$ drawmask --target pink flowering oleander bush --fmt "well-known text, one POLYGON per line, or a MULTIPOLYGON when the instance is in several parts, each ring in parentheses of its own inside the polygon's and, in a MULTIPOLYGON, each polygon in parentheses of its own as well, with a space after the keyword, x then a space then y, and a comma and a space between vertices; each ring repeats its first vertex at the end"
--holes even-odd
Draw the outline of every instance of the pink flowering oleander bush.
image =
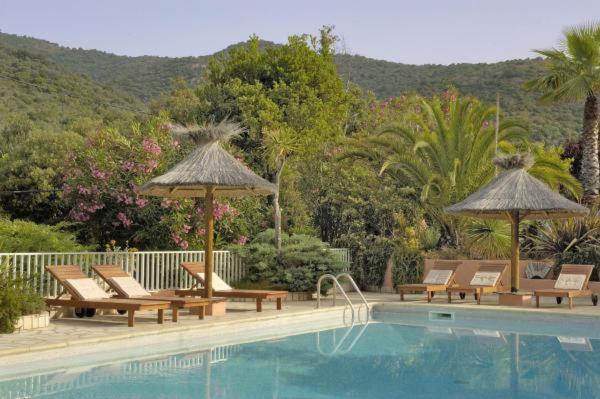
MULTIPOLYGON (((129 132, 122 132, 115 129, 104 129, 91 136, 80 151, 68 155, 63 190, 64 197, 71 207, 69 218, 77 223, 79 236, 85 241, 96 244, 100 248, 112 240, 130 243, 141 249, 202 249, 204 240, 204 209, 192 200, 140 196, 139 187, 151 178, 164 172, 188 153, 192 147, 183 147, 174 138, 159 117, 144 124, 134 124, 129 132)), ((247 236, 256 229, 248 228, 250 222, 257 218, 256 211, 264 211, 259 202, 249 217, 239 218, 240 212, 234 203, 220 201, 214 203, 215 224, 217 243, 245 243, 247 236)), ((251 200, 237 200, 243 208, 251 200)))

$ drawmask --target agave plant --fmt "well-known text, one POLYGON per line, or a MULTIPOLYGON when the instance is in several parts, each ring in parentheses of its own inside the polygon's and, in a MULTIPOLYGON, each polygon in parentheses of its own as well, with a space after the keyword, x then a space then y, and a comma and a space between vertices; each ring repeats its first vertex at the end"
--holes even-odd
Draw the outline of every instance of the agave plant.
POLYGON ((567 263, 600 265, 600 211, 596 208, 583 218, 546 221, 538 222, 532 225, 526 235, 526 239, 529 243, 529 252, 538 257, 545 257, 554 259, 556 265, 567 263))

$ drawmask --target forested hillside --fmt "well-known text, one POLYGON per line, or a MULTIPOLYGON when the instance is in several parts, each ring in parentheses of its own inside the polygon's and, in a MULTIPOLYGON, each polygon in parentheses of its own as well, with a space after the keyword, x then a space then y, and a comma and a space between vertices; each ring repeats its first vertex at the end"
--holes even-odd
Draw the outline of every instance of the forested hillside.
MULTIPOLYGON (((538 76, 542 73, 543 63, 542 59, 517 60, 488 64, 410 65, 372 59, 360 56, 339 54, 335 59, 342 77, 374 92, 380 99, 413 92, 429 96, 451 85, 456 86, 462 93, 476 96, 488 102, 494 102, 496 93, 500 93, 502 109, 513 116, 521 117, 529 121, 534 138, 555 144, 564 142, 568 138, 577 137, 580 126, 581 106, 568 105, 542 106, 536 103, 535 94, 523 92, 522 86, 525 81, 538 76)), ((86 74, 96 80, 116 87, 144 101, 150 100, 169 90, 174 77, 181 76, 191 84, 196 84, 210 56, 175 58, 150 56, 138 57, 119 56, 99 51, 67 48, 42 40, 0 33, 0 44, 38 54, 79 74, 86 74)), ((273 44, 262 42, 265 46, 273 44)))
POLYGON ((21 50, 12 49, 0 45, 0 129, 6 136, 26 130, 62 131, 67 130, 82 131, 104 123, 131 119, 135 113, 130 110, 144 110, 144 104, 136 98, 109 86, 100 83, 84 75, 75 74, 63 66, 51 62, 38 55, 21 50))
POLYGON ((353 55, 338 55, 336 61, 340 73, 345 79, 356 82, 363 87, 372 91, 380 98, 392 97, 405 92, 416 92, 423 95, 430 96, 451 85, 455 86, 461 93, 475 96, 490 103, 496 103, 496 92, 500 94, 501 108, 512 116, 523 118, 530 123, 534 139, 542 140, 556 144, 563 143, 566 138, 577 137, 581 124, 582 106, 569 104, 548 106, 537 104, 535 93, 528 93, 523 90, 523 82, 541 76, 543 72, 544 61, 540 59, 514 60, 489 64, 422 65, 418 66, 390 62, 353 55))

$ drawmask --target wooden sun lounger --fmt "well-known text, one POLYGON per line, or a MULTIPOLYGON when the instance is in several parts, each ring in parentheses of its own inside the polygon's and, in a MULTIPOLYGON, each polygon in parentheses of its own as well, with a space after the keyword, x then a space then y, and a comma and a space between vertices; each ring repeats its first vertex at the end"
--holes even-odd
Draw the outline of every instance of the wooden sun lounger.
MULTIPOLYGON (((282 301, 288 296, 288 291, 262 290, 245 290, 232 288, 223 290, 217 290, 213 288, 213 293, 215 296, 229 298, 252 298, 256 300, 256 308, 257 312, 262 312, 262 301, 266 299, 276 299, 277 306, 277 310, 282 310, 282 301)), ((183 290, 176 290, 174 294, 181 296, 200 296, 204 295, 204 290, 199 288, 199 285, 203 285, 204 281, 198 273, 204 273, 204 263, 185 262, 180 265, 193 279, 194 283, 191 289, 183 290)), ((213 282, 218 276, 213 273, 213 282)))
POLYGON ((76 293, 70 292, 68 287, 64 281, 68 279, 86 279, 89 277, 83 273, 79 267, 71 265, 66 265, 62 266, 45 266, 46 270, 58 281, 65 290, 55 298, 50 298, 46 299, 47 306, 53 306, 77 308, 110 309, 127 311, 128 315, 128 327, 134 327, 135 311, 152 310, 158 310, 157 323, 162 324, 164 320, 164 309, 171 307, 169 302, 154 300, 150 301, 134 299, 115 299, 113 298, 103 299, 81 300, 76 298, 76 293), (72 298, 60 298, 64 293, 69 293, 72 298))
POLYGON ((479 273, 498 273, 498 276, 494 285, 481 285, 471 284, 463 286, 459 285, 454 285, 447 288, 448 303, 451 303, 451 299, 452 293, 460 293, 462 299, 466 293, 473 293, 478 304, 481 304, 481 298, 483 294, 502 291, 506 291, 503 286, 502 279, 508 268, 508 264, 504 263, 481 263, 474 277, 479 273))
MULTIPOLYGON (((423 283, 419 284, 405 284, 397 287, 400 294, 400 300, 404 302, 404 294, 408 292, 426 292, 427 301, 431 302, 435 292, 445 292, 448 286, 455 284, 455 272, 462 262, 458 261, 442 260, 436 260, 431 270, 450 270, 451 274, 446 284, 427 284, 423 283)), ((424 281, 428 278, 425 276, 424 281)))
MULTIPOLYGON (((145 296, 137 296, 131 299, 143 300, 145 301, 149 300, 156 301, 156 300, 169 302, 172 310, 172 321, 177 323, 178 319, 179 309, 183 309, 198 308, 199 312, 199 319, 204 319, 205 308, 213 303, 224 301, 224 298, 214 298, 210 299, 197 297, 183 297, 170 295, 152 294, 149 293, 145 296)), ((108 284, 118 298, 128 299, 114 283, 111 279, 114 277, 132 277, 120 267, 115 265, 97 265, 92 267, 95 273, 104 281, 108 284)))
POLYGON ((594 268, 594 265, 586 265, 566 264, 561 267, 560 275, 583 275, 584 277, 583 283, 580 289, 563 289, 559 288, 535 290, 534 295, 536 298, 536 307, 540 307, 540 297, 556 297, 558 305, 560 304, 563 297, 568 298, 569 308, 573 309, 573 297, 590 296, 592 299, 592 303, 595 303, 594 298, 592 293, 588 286, 589 280, 594 268))

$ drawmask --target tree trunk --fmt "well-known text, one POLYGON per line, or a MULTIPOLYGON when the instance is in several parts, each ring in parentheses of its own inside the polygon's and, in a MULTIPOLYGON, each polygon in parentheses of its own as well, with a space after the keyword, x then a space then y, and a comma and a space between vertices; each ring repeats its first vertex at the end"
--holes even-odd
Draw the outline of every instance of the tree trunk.
POLYGON ((583 127, 582 134, 580 140, 582 151, 580 178, 584 191, 583 201, 589 204, 594 203, 598 198, 600 178, 599 176, 600 170, 598 150, 598 129, 599 119, 598 100, 594 94, 590 94, 586 99, 584 108, 583 127))
POLYGON ((278 251, 281 250, 282 242, 282 234, 281 230, 282 218, 280 206, 279 202, 280 188, 280 183, 281 175, 286 161, 282 161, 274 177, 274 183, 277 189, 274 195, 274 209, 275 207, 274 218, 275 242, 278 251))

